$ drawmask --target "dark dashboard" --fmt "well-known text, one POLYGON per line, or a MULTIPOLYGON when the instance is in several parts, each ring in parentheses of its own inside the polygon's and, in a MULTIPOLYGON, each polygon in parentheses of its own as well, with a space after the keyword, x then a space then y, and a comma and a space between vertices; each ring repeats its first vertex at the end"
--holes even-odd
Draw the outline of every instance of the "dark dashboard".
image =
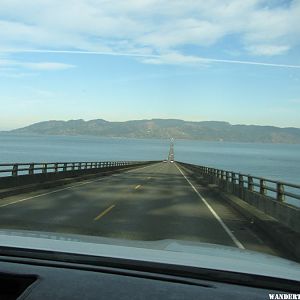
POLYGON ((169 272, 169 274, 164 274, 163 270, 155 272, 144 271, 131 269, 118 268, 117 266, 111 267, 107 264, 106 266, 94 266, 69 262, 63 262, 25 258, 2 256, 0 258, 0 299, 26 299, 30 300, 37 299, 112 299, 208 299, 269 299, 269 294, 289 292, 286 290, 281 290, 258 287, 254 287, 249 276, 249 285, 236 284, 227 282, 221 282, 222 278, 218 277, 216 281, 193 277, 173 275, 169 272))

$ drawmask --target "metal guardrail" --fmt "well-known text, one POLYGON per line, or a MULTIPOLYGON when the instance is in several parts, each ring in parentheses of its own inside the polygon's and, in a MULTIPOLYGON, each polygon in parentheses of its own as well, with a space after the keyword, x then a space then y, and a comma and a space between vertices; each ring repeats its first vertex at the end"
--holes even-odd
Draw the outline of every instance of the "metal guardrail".
POLYGON ((91 169, 97 169, 113 167, 126 166, 142 164, 146 162, 132 161, 109 161, 107 162, 63 162, 41 163, 8 163, 0 164, 0 177, 14 176, 25 175, 32 175, 42 173, 47 174, 45 173, 50 173, 72 171, 77 171, 91 169))
POLYGON ((285 196, 295 199, 300 200, 300 185, 283 182, 264 178, 247 174, 238 173, 236 172, 213 168, 202 166, 197 166, 197 169, 204 175, 211 177, 217 178, 223 181, 232 183, 239 186, 240 190, 247 188, 249 191, 256 192, 264 196, 269 196, 281 202, 285 201, 285 196), (292 189, 295 192, 291 192, 292 189))

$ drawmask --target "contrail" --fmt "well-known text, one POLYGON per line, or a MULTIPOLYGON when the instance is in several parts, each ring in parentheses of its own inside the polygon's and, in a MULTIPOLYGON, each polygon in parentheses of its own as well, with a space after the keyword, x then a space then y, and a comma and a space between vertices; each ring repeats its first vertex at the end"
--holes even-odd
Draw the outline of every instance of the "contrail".
POLYGON ((92 51, 72 50, 48 50, 42 49, 44 50, 34 49, 15 49, 13 50, 0 50, 0 54, 1 52, 10 53, 43 53, 64 54, 77 54, 98 55, 102 55, 119 56, 140 57, 158 58, 162 56, 158 55, 133 53, 113 52, 97 51, 92 51))
MULTIPOLYGON (((147 54, 136 53, 116 52, 97 51, 65 50, 51 50, 27 49, 16 49, 12 50, 0 50, 0 53, 41 53, 64 54, 74 54, 97 55, 121 56, 144 58, 163 58, 165 55, 147 54)), ((223 63, 234 64, 239 64, 254 65, 270 67, 289 68, 293 68, 300 69, 300 65, 281 64, 271 63, 260 62, 256 61, 240 60, 218 59, 214 58, 195 56, 195 59, 203 60, 203 62, 223 63)))
POLYGON ((202 58, 208 61, 220 63, 224 63, 239 64, 257 65, 264 66, 272 67, 291 68, 300 68, 300 65, 296 65, 280 64, 268 63, 252 61, 229 60, 223 59, 205 58, 204 57, 202 58))

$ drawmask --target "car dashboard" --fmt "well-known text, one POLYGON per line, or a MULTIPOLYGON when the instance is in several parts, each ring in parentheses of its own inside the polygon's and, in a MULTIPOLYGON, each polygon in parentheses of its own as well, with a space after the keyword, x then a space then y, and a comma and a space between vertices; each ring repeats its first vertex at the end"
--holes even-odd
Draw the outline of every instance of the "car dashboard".
POLYGON ((167 271, 161 264, 152 268, 148 266, 138 267, 133 263, 130 268, 130 261, 126 261, 126 265, 115 261, 106 261, 105 263, 92 265, 89 260, 84 263, 84 257, 79 264, 77 258, 69 257, 63 261, 54 254, 54 260, 30 258, 23 255, 0 255, 0 299, 24 299, 28 300, 41 299, 126 299, 269 299, 269 294, 284 293, 291 293, 296 291, 299 287, 288 284, 280 286, 285 288, 268 288, 256 285, 253 276, 244 276, 244 283, 235 284, 233 279, 218 273, 215 277, 209 272, 203 272, 201 276, 187 274, 184 269, 181 276, 179 270, 167 271))

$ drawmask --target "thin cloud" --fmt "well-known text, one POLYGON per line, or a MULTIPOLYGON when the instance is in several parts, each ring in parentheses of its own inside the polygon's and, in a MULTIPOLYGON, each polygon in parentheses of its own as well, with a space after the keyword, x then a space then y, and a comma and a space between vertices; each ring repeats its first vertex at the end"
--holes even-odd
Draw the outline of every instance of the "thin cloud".
POLYGON ((280 55, 285 53, 289 51, 290 47, 285 45, 266 45, 262 44, 264 45, 258 45, 250 46, 247 50, 253 54, 263 56, 261 55, 267 56, 280 55))
MULTIPOLYGON (((267 67, 288 68, 293 68, 300 69, 300 65, 284 64, 262 62, 256 61, 240 60, 236 60, 213 58, 207 57, 193 56, 189 56, 175 53, 165 54, 164 55, 132 53, 120 52, 89 51, 61 50, 51 50, 25 49, 21 50, 15 49, 13 50, 6 50, 1 52, 16 53, 44 53, 59 54, 92 55, 124 56, 128 57, 145 58, 144 62, 149 63, 156 64, 171 63, 169 64, 178 63, 202 64, 213 63, 240 64, 250 65, 254 65, 267 67)), ((73 65, 59 64, 56 63, 57 68, 64 67, 68 68, 70 67, 74 67, 73 65)), ((55 68, 55 63, 50 64, 48 69, 55 68)), ((39 65, 37 62, 36 64, 37 68, 39 65)), ((40 66, 44 65, 41 62, 40 66)), ((47 63, 44 66, 47 67, 47 63)))
POLYGON ((31 63, 20 63, 20 65, 33 70, 50 71, 65 70, 76 67, 74 65, 62 63, 52 62, 45 62, 33 63, 29 62, 31 63))
POLYGON ((22 68, 39 71, 53 71, 70 69, 75 67, 75 65, 68 64, 55 62, 24 62, 16 60, 6 59, 0 59, 0 67, 1 69, 9 67, 12 67, 12 69, 17 68, 22 68))

